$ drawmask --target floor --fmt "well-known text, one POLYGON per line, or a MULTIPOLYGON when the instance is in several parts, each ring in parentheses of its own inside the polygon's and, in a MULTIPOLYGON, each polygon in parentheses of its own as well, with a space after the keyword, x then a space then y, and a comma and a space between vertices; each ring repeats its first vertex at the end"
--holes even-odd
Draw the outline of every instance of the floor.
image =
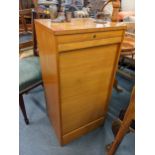
POLYGON ((19 56, 20 59, 27 58, 25 57, 33 56, 33 48, 32 50, 31 46, 29 50, 26 49, 25 51, 20 51, 19 56))
MULTIPOLYGON (((123 88, 123 92, 119 93, 113 90, 111 100, 109 106, 108 116, 104 124, 99 128, 80 138, 62 147, 59 144, 56 137, 52 127, 47 116, 46 112, 44 94, 43 88, 41 86, 33 90, 28 94, 24 96, 27 111, 30 121, 30 125, 26 126, 23 120, 23 118, 20 111, 19 119, 20 127, 19 133, 20 139, 19 137, 20 142, 19 149, 20 147, 19 154, 22 155, 106 155, 106 151, 105 148, 106 144, 111 143, 114 137, 111 130, 111 123, 114 118, 118 116, 120 110, 128 105, 131 90, 134 82, 125 79, 118 75, 117 74, 117 78, 121 87, 123 88)), ((135 137, 134 133, 130 133, 125 136, 117 151, 115 155, 135 155, 135 137)))

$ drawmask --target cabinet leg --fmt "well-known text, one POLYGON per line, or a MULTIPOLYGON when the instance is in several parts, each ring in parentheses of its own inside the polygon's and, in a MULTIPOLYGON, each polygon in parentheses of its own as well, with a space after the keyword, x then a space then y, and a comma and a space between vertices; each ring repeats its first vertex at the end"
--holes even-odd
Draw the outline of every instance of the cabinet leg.
POLYGON ((23 97, 23 95, 19 95, 19 102, 20 108, 22 112, 25 122, 28 126, 29 123, 29 120, 28 120, 25 107, 23 97))

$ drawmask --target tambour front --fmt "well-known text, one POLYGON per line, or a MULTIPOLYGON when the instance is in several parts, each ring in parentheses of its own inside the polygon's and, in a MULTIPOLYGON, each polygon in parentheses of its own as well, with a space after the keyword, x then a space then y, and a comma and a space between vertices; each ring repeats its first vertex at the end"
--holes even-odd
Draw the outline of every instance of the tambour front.
POLYGON ((120 51, 122 41, 126 27, 114 23, 98 24, 92 19, 86 18, 88 19, 74 19, 69 23, 51 23, 51 21, 47 19, 39 19, 35 21, 36 30, 38 42, 40 59, 42 72, 43 82, 44 83, 48 115, 61 145, 66 144, 75 139, 87 133, 100 126, 104 122, 108 108, 108 103, 111 96, 113 83, 117 67, 120 51))

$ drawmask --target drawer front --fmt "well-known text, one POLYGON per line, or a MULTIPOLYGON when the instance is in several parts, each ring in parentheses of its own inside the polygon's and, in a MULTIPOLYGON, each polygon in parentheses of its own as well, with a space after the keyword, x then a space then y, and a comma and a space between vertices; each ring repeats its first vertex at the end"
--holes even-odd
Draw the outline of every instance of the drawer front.
POLYGON ((80 34, 72 35, 68 35, 58 36, 57 39, 58 44, 71 43, 75 42, 79 42, 91 40, 95 40, 108 38, 115 37, 121 37, 123 35, 123 31, 118 30, 120 31, 116 31, 100 32, 88 33, 80 34))
POLYGON ((68 43, 59 44, 58 47, 58 52, 62 52, 74 50, 87 48, 99 46, 106 45, 121 43, 122 39, 121 35, 120 37, 107 38, 98 40, 93 40, 80 42, 68 43))

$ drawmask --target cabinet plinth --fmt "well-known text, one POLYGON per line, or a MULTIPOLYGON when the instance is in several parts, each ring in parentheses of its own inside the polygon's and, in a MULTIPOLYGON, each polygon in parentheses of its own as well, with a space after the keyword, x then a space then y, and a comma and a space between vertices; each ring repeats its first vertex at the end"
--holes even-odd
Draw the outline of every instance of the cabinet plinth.
POLYGON ((113 83, 117 67, 122 42, 126 26, 120 26, 116 23, 108 23, 105 25, 95 23, 93 19, 86 18, 88 19, 74 19, 69 23, 51 23, 51 21, 47 19, 39 19, 35 21, 35 24, 37 36, 42 74, 43 81, 45 89, 45 93, 47 102, 47 109, 49 118, 55 131, 61 145, 66 144, 75 139, 87 133, 100 126, 103 122, 106 116, 110 95, 111 97, 113 83))

